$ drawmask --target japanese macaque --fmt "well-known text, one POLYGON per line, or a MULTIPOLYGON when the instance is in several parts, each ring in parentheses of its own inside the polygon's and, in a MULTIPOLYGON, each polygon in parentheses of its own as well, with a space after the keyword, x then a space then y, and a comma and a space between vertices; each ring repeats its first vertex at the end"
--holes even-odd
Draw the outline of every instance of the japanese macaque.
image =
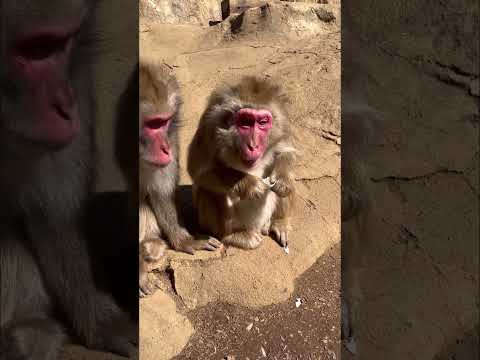
POLYGON ((178 83, 166 65, 141 61, 139 67, 140 94, 139 141, 139 230, 140 252, 140 294, 150 294, 153 290, 146 274, 147 265, 143 262, 155 261, 159 259, 163 253, 166 239, 175 250, 193 254, 195 250, 215 250, 221 247, 221 243, 212 237, 206 240, 195 240, 182 224, 182 219, 178 216, 175 195, 179 178, 179 170, 178 157, 179 146, 178 131, 180 123, 180 112, 181 100, 178 83))
POLYGON ((202 116, 188 152, 188 171, 193 181, 193 199, 201 229, 221 240, 223 244, 249 249, 257 248, 262 240, 262 235, 272 234, 281 246, 287 246, 291 210, 295 196, 294 179, 292 171, 295 159, 295 150, 291 143, 291 138, 285 106, 287 99, 279 87, 269 81, 253 77, 245 77, 237 84, 216 89, 210 97, 207 108, 202 116))
POLYGON ((95 1, 79 0, 72 1, 2 0, 0 8, 2 26, 0 44, 0 234, 0 285, 1 290, 0 311, 0 359, 56 360, 58 352, 65 342, 81 343, 91 348, 110 351, 127 356, 137 356, 137 326, 120 308, 109 293, 100 289, 96 282, 98 270, 92 260, 93 256, 85 235, 85 209, 92 179, 93 154, 92 57, 92 35, 95 28, 95 1))

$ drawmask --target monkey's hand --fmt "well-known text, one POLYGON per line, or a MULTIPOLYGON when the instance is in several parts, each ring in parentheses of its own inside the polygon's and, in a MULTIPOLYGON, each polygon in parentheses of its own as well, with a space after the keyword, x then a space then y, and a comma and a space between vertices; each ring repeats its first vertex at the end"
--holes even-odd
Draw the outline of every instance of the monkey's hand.
POLYGON ((265 194, 269 187, 263 180, 255 176, 247 174, 233 187, 232 191, 234 194, 242 199, 256 199, 261 198, 265 194))
POLYGON ((194 239, 192 242, 191 246, 196 250, 202 250, 215 251, 223 248, 223 243, 221 242, 217 239, 212 237, 208 237, 207 239, 194 239))
POLYGON ((271 185, 270 189, 274 192, 280 197, 282 198, 286 197, 290 195, 293 189, 293 185, 290 180, 284 177, 276 176, 272 176, 268 178, 271 185))
POLYGON ((173 246, 175 250, 187 253, 192 255, 198 250, 203 250, 214 251, 222 248, 223 244, 218 240, 212 237, 208 237, 207 239, 198 240, 191 236, 188 231, 184 229, 180 229, 175 235, 171 237, 173 246))
POLYGON ((214 251, 222 248, 223 244, 218 240, 212 237, 210 237, 207 239, 198 240, 190 236, 182 241, 179 250, 193 255, 195 251, 202 250, 214 251))

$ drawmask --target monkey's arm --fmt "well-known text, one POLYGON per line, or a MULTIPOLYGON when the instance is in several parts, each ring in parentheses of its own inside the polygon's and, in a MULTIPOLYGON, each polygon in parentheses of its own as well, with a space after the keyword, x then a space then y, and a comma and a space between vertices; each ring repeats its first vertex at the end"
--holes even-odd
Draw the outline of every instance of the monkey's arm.
POLYGON ((205 240, 198 240, 194 239, 181 223, 177 213, 174 196, 166 197, 159 194, 150 194, 149 200, 159 226, 162 230, 170 242, 171 246, 176 250, 185 252, 190 254, 194 254, 195 250, 206 250, 213 251, 222 247, 222 243, 216 239, 211 237, 205 240))
POLYGON ((188 232, 179 224, 179 220, 175 203, 174 195, 166 196, 160 193, 152 192, 149 196, 149 203, 155 215, 158 225, 167 238, 172 242, 172 246, 176 249, 178 244, 177 242, 181 240, 180 235, 188 232))
POLYGON ((275 158, 273 170, 271 175, 275 181, 275 185, 270 189, 275 192, 278 196, 283 197, 287 197, 292 193, 293 189, 293 177, 292 170, 295 158, 295 154, 292 152, 279 152, 275 158))
POLYGON ((215 193, 236 195, 242 198, 252 198, 261 196, 268 188, 261 179, 254 176, 225 166, 219 163, 217 163, 215 167, 204 172, 194 179, 195 185, 215 193))

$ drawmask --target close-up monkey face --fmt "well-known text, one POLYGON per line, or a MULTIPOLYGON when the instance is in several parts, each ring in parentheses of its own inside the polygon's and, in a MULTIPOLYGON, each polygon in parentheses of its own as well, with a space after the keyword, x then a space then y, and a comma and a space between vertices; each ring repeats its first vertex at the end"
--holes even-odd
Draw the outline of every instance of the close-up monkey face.
POLYGON ((242 108, 235 113, 234 118, 234 126, 238 135, 237 138, 237 144, 238 150, 243 162, 247 166, 253 166, 259 158, 261 158, 267 147, 269 132, 272 126, 272 115, 270 111, 266 110, 260 110, 248 108, 242 108))
POLYGON ((140 151, 144 160, 154 165, 161 166, 167 166, 172 160, 171 148, 168 139, 168 133, 174 114, 173 112, 166 112, 143 117, 143 123, 140 136, 140 151))
POLYGON ((79 40, 78 36, 92 2, 79 0, 65 2, 55 1, 47 6, 40 5, 36 2, 26 1, 6 1, 4 5, 6 13, 14 15, 6 18, 6 37, 5 46, 2 50, 6 71, 0 74, 2 101, 1 126, 3 131, 22 143, 39 145, 49 148, 61 148, 69 144, 78 134, 81 124, 73 77, 73 62, 79 40))
POLYGON ((272 145, 276 144, 282 136, 288 132, 287 126, 285 105, 287 101, 287 97, 275 83, 254 77, 247 76, 234 86, 221 87, 212 94, 209 106, 208 117, 212 123, 216 124, 216 146, 219 151, 218 155, 223 162, 244 169, 257 168, 272 145))
POLYGON ((173 148, 169 137, 175 126, 175 122, 179 108, 178 85, 174 79, 167 74, 167 70, 160 66, 157 70, 158 74, 150 69, 151 64, 142 63, 140 67, 140 97, 139 140, 139 151, 141 159, 152 165, 163 167, 168 165, 174 159, 173 148))

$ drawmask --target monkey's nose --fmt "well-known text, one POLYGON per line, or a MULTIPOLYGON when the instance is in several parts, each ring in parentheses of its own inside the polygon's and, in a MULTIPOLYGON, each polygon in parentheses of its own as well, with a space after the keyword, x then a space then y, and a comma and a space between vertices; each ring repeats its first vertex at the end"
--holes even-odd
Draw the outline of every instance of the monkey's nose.
POLYGON ((253 152, 254 151, 258 148, 258 145, 256 144, 248 144, 247 146, 248 150, 253 152))

